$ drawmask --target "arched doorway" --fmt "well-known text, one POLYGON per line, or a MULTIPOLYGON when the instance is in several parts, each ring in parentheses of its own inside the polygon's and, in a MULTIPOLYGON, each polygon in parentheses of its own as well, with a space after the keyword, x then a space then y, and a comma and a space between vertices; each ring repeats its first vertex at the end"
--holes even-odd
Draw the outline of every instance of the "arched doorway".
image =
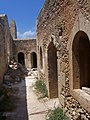
POLYGON ((42 52, 42 48, 40 46, 40 62, 41 70, 43 67, 43 63, 42 52))
POLYGON ((47 50, 48 56, 48 75, 49 89, 49 94, 50 98, 57 98, 58 96, 58 79, 57 66, 57 51, 53 43, 54 42, 51 42, 48 47, 48 52, 47 50))
POLYGON ((18 55, 18 63, 23 64, 21 65, 25 65, 25 61, 24 54, 23 52, 19 52, 18 55))
POLYGON ((89 39, 86 33, 82 31, 80 31, 75 35, 72 47, 72 52, 73 68, 73 89, 82 89, 82 87, 90 87, 90 44, 89 39))
POLYGON ((32 52, 31 55, 31 68, 37 68, 37 56, 35 52, 32 52))

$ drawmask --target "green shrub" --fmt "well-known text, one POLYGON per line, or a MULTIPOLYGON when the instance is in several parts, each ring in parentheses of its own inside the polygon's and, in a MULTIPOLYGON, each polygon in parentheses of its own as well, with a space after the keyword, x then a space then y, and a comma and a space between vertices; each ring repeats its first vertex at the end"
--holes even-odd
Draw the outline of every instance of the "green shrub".
POLYGON ((48 94, 45 83, 43 81, 39 80, 37 82, 36 80, 35 86, 36 90, 40 92, 42 95, 40 98, 48 97, 48 94))
POLYGON ((50 111, 47 116, 49 117, 45 120, 69 120, 64 113, 62 109, 58 107, 59 108, 55 108, 55 109, 50 111))

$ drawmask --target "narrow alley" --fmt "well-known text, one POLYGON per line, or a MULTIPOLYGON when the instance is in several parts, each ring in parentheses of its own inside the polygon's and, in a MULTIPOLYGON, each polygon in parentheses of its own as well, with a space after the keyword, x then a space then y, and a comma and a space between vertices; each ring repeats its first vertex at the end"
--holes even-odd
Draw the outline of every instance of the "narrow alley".
POLYGON ((40 120, 46 120, 47 114, 49 110, 55 108, 53 107, 58 107, 59 103, 58 99, 54 99, 50 100, 48 98, 40 99, 39 101, 38 96, 36 93, 36 89, 35 91, 34 85, 37 77, 37 71, 31 71, 31 74, 25 77, 25 79, 23 79, 19 82, 15 82, 17 83, 11 85, 12 92, 11 93, 15 98, 16 99, 17 99, 16 103, 14 103, 16 107, 12 111, 8 112, 5 112, 4 115, 6 116, 7 120, 37 120, 37 117, 40 120))

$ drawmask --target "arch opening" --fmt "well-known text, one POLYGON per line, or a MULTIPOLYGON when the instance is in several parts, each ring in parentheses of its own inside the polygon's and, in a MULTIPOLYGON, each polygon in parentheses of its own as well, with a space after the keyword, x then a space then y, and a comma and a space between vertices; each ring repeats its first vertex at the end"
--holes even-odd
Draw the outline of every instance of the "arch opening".
POLYGON ((43 59, 42 56, 43 58, 42 53, 42 48, 40 46, 40 65, 42 70, 43 66, 43 59))
POLYGON ((58 78, 57 65, 57 51, 53 43, 54 42, 51 42, 48 47, 48 53, 47 51, 48 55, 48 75, 49 89, 49 95, 51 99, 53 98, 57 98, 58 96, 58 78))
POLYGON ((82 31, 80 31, 75 35, 72 47, 72 52, 73 68, 73 89, 82 89, 82 87, 89 87, 90 89, 90 44, 89 39, 86 33, 82 31))
POLYGON ((32 52, 31 55, 31 68, 37 68, 37 56, 35 52, 32 52))
POLYGON ((23 52, 19 52, 18 55, 18 63, 23 64, 21 65, 25 65, 25 61, 24 54, 23 52))

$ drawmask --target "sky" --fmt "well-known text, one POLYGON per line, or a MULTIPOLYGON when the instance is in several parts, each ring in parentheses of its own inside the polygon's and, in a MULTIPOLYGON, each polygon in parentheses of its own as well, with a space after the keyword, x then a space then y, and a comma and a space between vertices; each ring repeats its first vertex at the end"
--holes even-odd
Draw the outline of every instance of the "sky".
POLYGON ((15 20, 17 28, 18 39, 19 38, 35 38, 36 34, 36 20, 39 13, 44 3, 44 0, 0 0, 0 14, 6 14, 8 17, 9 25, 10 23, 10 22, 12 19, 15 20))

